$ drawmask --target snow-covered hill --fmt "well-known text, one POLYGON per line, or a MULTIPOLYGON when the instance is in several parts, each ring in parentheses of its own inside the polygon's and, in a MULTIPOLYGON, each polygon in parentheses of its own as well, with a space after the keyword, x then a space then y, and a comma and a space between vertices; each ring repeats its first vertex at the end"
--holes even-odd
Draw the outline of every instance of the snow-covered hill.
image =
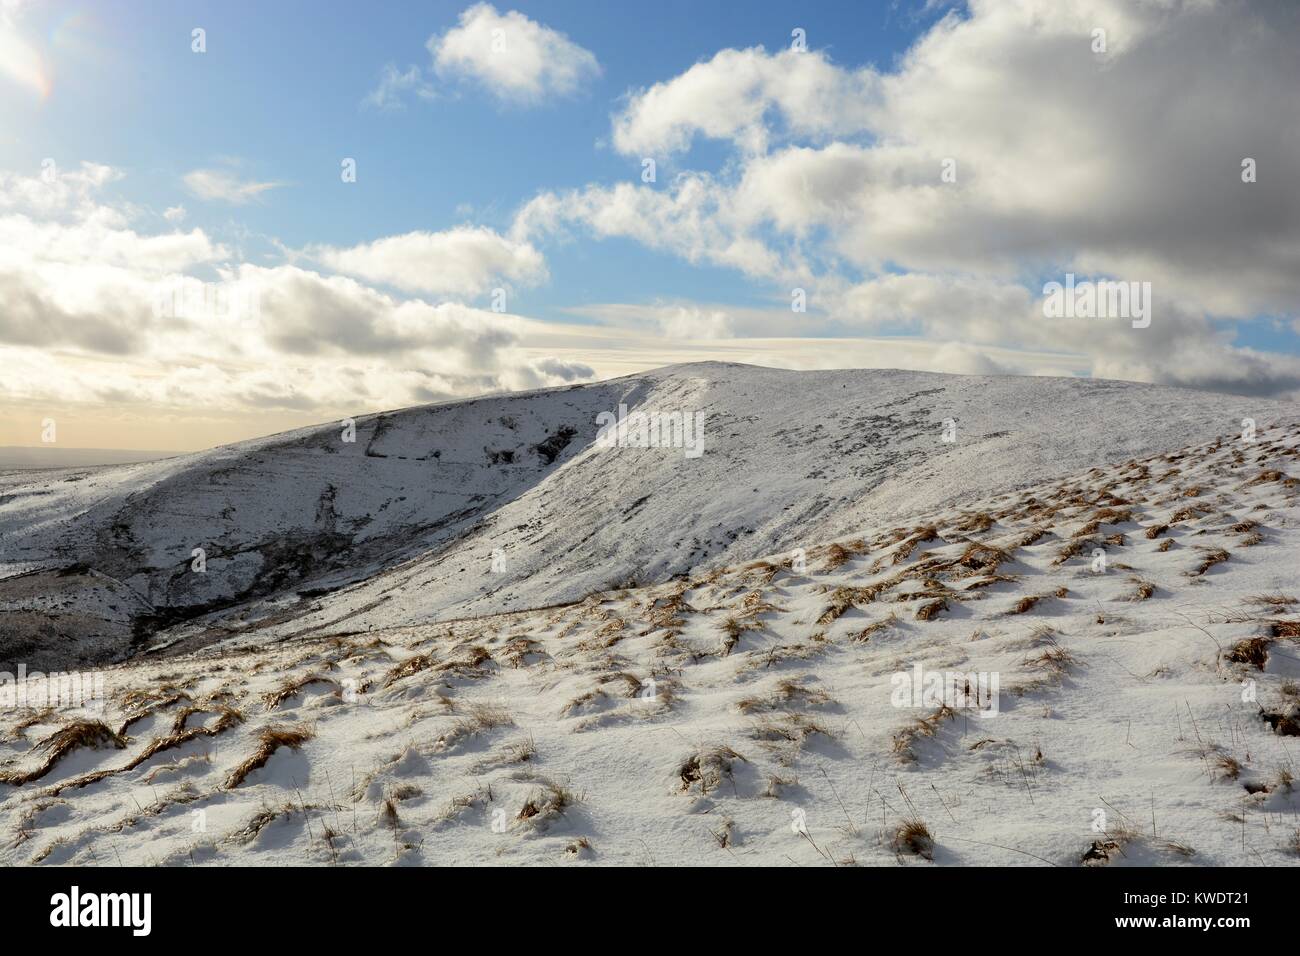
POLYGON ((954 376, 895 371, 796 372, 711 363, 673 367, 603 383, 410 408, 356 419, 354 442, 343 423, 333 423, 148 464, 0 476, 0 662, 44 666, 120 659, 136 650, 168 644, 189 648, 232 636, 259 643, 293 634, 400 625, 563 603, 615 582, 649 582, 812 544, 850 531, 892 526, 915 514, 1228 432, 1248 416, 1263 425, 1292 411, 1271 402, 1144 385, 1093 380, 954 376), (600 447, 598 417, 631 409, 703 416, 703 454, 679 448, 600 447), (195 549, 203 549, 204 570, 195 570, 195 549))
MULTIPOLYGON (((348 623, 297 639, 140 659, 103 669, 103 708, 0 707, 0 862, 7 864, 397 864, 470 863, 721 864, 1283 865, 1300 863, 1295 737, 1300 734, 1300 422, 1242 437, 1237 432, 1191 447, 1073 470, 1069 477, 859 527, 850 535, 648 586, 610 590, 561 607, 356 632, 348 623)), ((911 467, 922 495, 969 488, 938 454, 911 467)), ((1009 384, 935 379, 950 393, 1009 384)), ((1014 481, 1015 469, 990 471, 991 481, 1014 481)), ((1052 415, 1038 403, 1030 417, 1038 426, 1052 415)))

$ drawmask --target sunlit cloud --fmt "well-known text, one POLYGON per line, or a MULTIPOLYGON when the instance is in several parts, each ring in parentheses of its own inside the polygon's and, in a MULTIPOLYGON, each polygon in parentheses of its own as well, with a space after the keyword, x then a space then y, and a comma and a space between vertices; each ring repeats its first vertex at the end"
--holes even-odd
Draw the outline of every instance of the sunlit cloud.
POLYGON ((185 185, 193 195, 202 200, 227 202, 232 204, 241 205, 258 200, 265 193, 282 185, 277 182, 262 182, 241 179, 233 171, 214 168, 192 170, 183 177, 185 185))

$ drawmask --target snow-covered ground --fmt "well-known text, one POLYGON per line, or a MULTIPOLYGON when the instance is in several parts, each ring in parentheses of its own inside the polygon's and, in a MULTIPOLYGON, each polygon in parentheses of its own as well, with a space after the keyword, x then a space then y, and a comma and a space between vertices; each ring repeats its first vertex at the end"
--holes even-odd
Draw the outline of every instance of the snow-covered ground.
POLYGON ((609 382, 406 409, 357 419, 354 437, 336 422, 152 464, 0 476, 0 663, 48 667, 120 660, 139 647, 175 643, 191 648, 240 633, 256 644, 288 635, 411 624, 571 601, 612 582, 653 582, 902 521, 933 508, 958 506, 998 490, 1058 477, 1237 430, 1245 416, 1266 424, 1294 410, 1278 403, 1137 384, 1075 379, 958 376, 879 370, 801 372, 707 363, 677 366, 609 382), (597 417, 622 405, 645 411, 697 413, 704 419, 704 453, 691 458, 684 449, 599 447, 597 417), (204 573, 194 571, 194 549, 204 552, 204 573))
POLYGON ((24 535, 6 597, 12 608, 54 594, 88 618, 87 590, 125 587, 155 608, 213 587, 239 602, 162 636, 172 646, 104 669, 104 710, 0 709, 0 860, 6 863, 341 864, 499 863, 1050 864, 1294 864, 1300 861, 1295 759, 1300 723, 1300 424, 1293 410, 1244 399, 1116 383, 950 377, 896 372, 785 373, 728 366, 685 366, 596 386, 411 410, 358 421, 356 445, 338 444, 334 425, 161 463, 86 473, 77 481, 0 487, 0 528, 24 535), (676 449, 597 449, 592 418, 623 401, 708 411, 705 455, 689 460, 676 449), (187 583, 191 529, 234 567, 253 559, 222 548, 241 527, 248 545, 320 531, 320 553, 251 602, 211 555, 205 585, 187 583), (575 432, 549 465, 529 451, 568 423, 575 432), (357 583, 327 594, 296 595, 330 573, 357 583), (931 676, 951 674, 956 692, 927 700, 931 676), (55 567, 115 554, 123 567, 55 567), (956 442, 942 442, 943 418, 957 420, 956 442), (602 582, 636 576, 640 585, 602 589, 602 582), (1259 421, 1253 440, 1242 439, 1241 418, 1259 421))

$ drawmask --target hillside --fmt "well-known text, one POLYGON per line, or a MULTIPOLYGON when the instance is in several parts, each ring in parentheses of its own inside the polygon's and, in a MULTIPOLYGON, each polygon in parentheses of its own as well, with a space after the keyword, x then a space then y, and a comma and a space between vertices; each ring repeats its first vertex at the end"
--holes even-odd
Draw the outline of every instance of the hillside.
MULTIPOLYGON (((0 801, 7 829, 0 858, 5 864, 357 864, 508 863, 1037 865, 1292 864, 1300 862, 1294 739, 1300 732, 1300 591, 1300 424, 1293 422, 1243 442, 1238 435, 1077 470, 1068 477, 939 507, 807 545, 804 553, 721 565, 664 583, 607 590, 558 607, 437 624, 412 624, 205 650, 107 667, 102 711, 0 710, 0 801), (948 694, 928 700, 923 690, 932 674, 954 675, 948 694)), ((931 483, 957 480, 931 463, 931 483)))
POLYGON ((654 582, 904 520, 937 507, 954 507, 1000 490, 1087 470, 1237 429, 1243 416, 1264 423, 1292 411, 1275 403, 1153 386, 1093 380, 957 376, 895 371, 792 372, 734 365, 702 364, 673 367, 603 383, 410 408, 356 419, 354 442, 336 422, 155 463, 5 476, 0 485, 0 661, 43 667, 118 660, 149 646, 191 647, 237 638, 260 643, 294 634, 395 626, 567 602, 616 581, 654 582), (635 410, 686 411, 704 416, 704 452, 695 458, 678 449, 597 447, 597 416, 623 405, 635 410), (195 548, 204 549, 205 570, 193 570, 195 548), (947 419, 956 422, 955 441, 943 441, 947 419))

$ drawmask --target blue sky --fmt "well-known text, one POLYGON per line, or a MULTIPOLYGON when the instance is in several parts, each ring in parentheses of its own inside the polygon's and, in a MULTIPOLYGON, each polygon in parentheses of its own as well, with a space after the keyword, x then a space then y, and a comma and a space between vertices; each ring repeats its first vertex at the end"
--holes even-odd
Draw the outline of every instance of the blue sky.
MULTIPOLYGON (((386 65, 427 67, 426 39, 454 27, 465 3, 173 2, 112 0, 93 4, 49 3, 32 9, 32 28, 52 41, 53 90, 42 103, 13 90, 0 91, 6 125, 40 133, 0 142, 0 167, 33 169, 45 156, 87 158, 129 171, 119 191, 132 201, 158 209, 187 203, 188 222, 224 239, 246 231, 293 245, 320 242, 343 245, 413 230, 442 229, 468 220, 503 229, 515 208, 543 189, 640 178, 639 160, 617 155, 608 147, 610 115, 629 90, 652 85, 727 47, 786 46, 796 24, 844 64, 890 64, 937 15, 920 4, 849 4, 819 9, 778 2, 655 3, 653 13, 606 2, 519 2, 512 7, 598 53, 603 71, 577 95, 530 109, 500 104, 488 93, 453 81, 438 83, 435 101, 409 100, 401 110, 379 110, 363 103, 386 65), (231 210, 195 204, 181 182, 185 172, 234 157, 247 177, 285 183, 271 199, 231 210), (339 183, 339 161, 346 156, 359 160, 356 188, 339 183), (190 32, 196 26, 207 30, 207 54, 191 53, 190 32)), ((553 282, 528 293, 527 307, 542 317, 577 303, 660 297, 756 302, 767 298, 731 270, 696 266, 618 241, 557 249, 549 258, 553 282)), ((265 240, 250 249, 272 252, 265 240)))
POLYGON ((0 443, 31 444, 35 422, 60 418, 68 444, 191 448, 382 407, 605 377, 676 361, 718 359, 805 368, 857 365, 985 374, 1091 375, 1273 396, 1300 390, 1300 214, 1296 42, 1300 11, 1233 0, 1006 0, 859 2, 402 4, 0 0, 0 272, 0 355, 9 370, 0 395, 16 414, 0 424, 0 443), (1123 316, 1048 322, 1041 287, 1065 276, 1150 286, 1155 319, 1146 327, 1123 316), (157 303, 183 284, 256 296, 261 311, 252 327, 157 303), (357 182, 340 180, 343 159, 356 159, 357 182), (205 30, 206 52, 192 52, 193 29, 205 30), (640 179, 645 159, 657 162, 655 183, 640 179))

